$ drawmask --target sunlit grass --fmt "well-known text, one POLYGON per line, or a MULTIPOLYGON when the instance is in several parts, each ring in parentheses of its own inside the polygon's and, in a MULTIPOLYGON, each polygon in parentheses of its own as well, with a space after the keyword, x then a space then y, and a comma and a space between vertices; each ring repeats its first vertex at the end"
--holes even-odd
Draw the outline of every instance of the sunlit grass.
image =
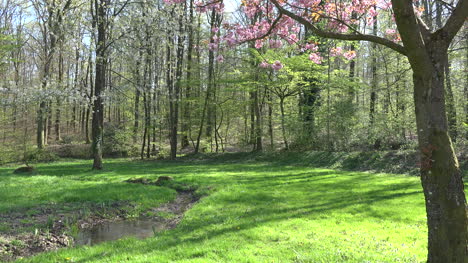
POLYGON ((38 165, 39 176, 28 177, 12 175, 11 168, 0 168, 0 211, 4 212, 51 202, 61 203, 86 201, 103 202, 110 200, 132 200, 146 206, 174 198, 174 191, 166 188, 128 184, 121 182, 132 177, 156 178, 162 175, 170 175, 177 181, 209 187, 209 196, 205 197, 190 210, 176 229, 164 232, 153 238, 138 240, 130 238, 89 247, 64 249, 19 261, 24 262, 235 262, 423 262, 426 255, 426 231, 424 201, 418 177, 411 176, 338 171, 308 167, 290 163, 286 160, 257 161, 247 158, 227 159, 216 160, 168 162, 164 161, 145 162, 122 160, 111 160, 106 162, 104 171, 98 172, 90 171, 90 161, 75 161, 38 165))

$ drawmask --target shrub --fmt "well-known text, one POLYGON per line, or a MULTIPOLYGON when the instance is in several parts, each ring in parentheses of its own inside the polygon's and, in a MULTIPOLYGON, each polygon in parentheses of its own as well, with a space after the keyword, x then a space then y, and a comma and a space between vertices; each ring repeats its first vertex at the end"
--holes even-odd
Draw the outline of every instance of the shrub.
POLYGON ((133 150, 132 139, 132 134, 130 130, 124 126, 120 126, 116 125, 106 124, 104 131, 103 138, 103 155, 110 157, 128 157, 132 154, 133 150))
POLYGON ((27 163, 36 162, 52 162, 57 160, 60 158, 54 152, 44 149, 35 149, 33 150, 27 151, 24 153, 24 157, 23 161, 27 164, 27 163))
POLYGON ((75 140, 73 136, 69 135, 66 135, 62 136, 62 138, 60 142, 60 144, 72 144, 74 141, 75 140))
POLYGON ((68 144, 64 145, 57 145, 49 146, 47 149, 52 152, 59 156, 61 158, 71 158, 86 159, 91 158, 91 151, 90 147, 92 147, 88 144, 68 144))

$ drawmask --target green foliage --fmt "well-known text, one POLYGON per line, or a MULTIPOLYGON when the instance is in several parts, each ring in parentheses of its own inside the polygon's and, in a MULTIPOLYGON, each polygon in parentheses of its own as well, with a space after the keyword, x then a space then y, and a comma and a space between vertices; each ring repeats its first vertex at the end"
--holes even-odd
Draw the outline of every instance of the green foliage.
POLYGON ((158 160, 162 160, 167 159, 170 157, 170 149, 162 147, 160 147, 156 157, 158 160))
POLYGON ((25 247, 27 245, 21 240, 13 240, 9 243, 13 246, 21 248, 25 247))
POLYGON ((31 149, 33 150, 26 151, 24 154, 24 160, 22 160, 26 163, 52 162, 56 161, 60 158, 55 153, 47 149, 31 149))
POLYGON ((22 157, 21 154, 9 147, 4 147, 0 153, 0 164, 4 164, 19 161, 17 160, 21 160, 22 157))
POLYGON ((53 152, 59 156, 61 158, 67 158, 86 159, 91 158, 91 149, 89 144, 65 144, 61 145, 56 145, 47 147, 48 150, 53 152))
POLYGON ((103 155, 110 157, 121 157, 138 156, 138 149, 131 143, 133 138, 132 132, 128 127, 108 124, 104 129, 103 140, 103 155))
POLYGON ((69 135, 66 135, 62 136, 60 143, 63 144, 72 144, 75 140, 74 136, 69 135))
POLYGON ((8 54, 17 47, 14 42, 15 42, 15 40, 13 36, 0 33, 0 69, 5 65, 7 61, 5 60, 8 58, 8 54))
MULTIPOLYGON (((37 210, 38 205, 53 205, 76 211, 87 207, 90 203, 99 204, 110 204, 117 201, 126 201, 133 202, 144 209, 169 201, 175 197, 175 190, 151 185, 134 184, 122 182, 130 178, 134 169, 141 175, 149 175, 153 172, 133 166, 126 167, 130 163, 111 159, 109 168, 102 172, 97 172, 89 170, 89 161, 59 162, 48 164, 40 163, 35 166, 38 172, 35 177, 11 175, 12 167, 0 167, 0 199, 4 201, 0 203, 0 213, 18 211, 37 210)), ((133 209, 130 205, 127 209, 133 209)))

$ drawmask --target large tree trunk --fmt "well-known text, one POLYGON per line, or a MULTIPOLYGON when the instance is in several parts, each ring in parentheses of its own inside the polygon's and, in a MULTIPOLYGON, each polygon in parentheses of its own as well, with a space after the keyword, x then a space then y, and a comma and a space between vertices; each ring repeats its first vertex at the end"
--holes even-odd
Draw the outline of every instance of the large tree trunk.
POLYGON ((404 45, 406 54, 413 70, 414 98, 419 147, 421 154, 421 180, 425 196, 428 230, 428 263, 434 263, 439 262, 464 263, 468 262, 468 223, 467 206, 461 173, 448 130, 448 124, 446 112, 444 82, 446 62, 444 63, 450 42, 464 22, 468 11, 466 7, 468 1, 464 0, 459 1, 455 11, 447 21, 445 26, 433 33, 419 23, 414 13, 412 1, 392 0, 396 23, 404 45))
POLYGON ((468 231, 467 206, 461 173, 449 134, 445 108, 444 75, 445 63, 440 63, 445 55, 444 47, 434 46, 428 52, 431 57, 432 65, 423 67, 418 63, 411 63, 413 68, 414 96, 418 134, 419 146, 421 154, 421 179, 425 197, 429 235, 428 240, 428 262, 457 262, 464 263, 468 262, 468 252, 467 248, 468 238, 468 231))
POLYGON ((103 130, 104 110, 102 97, 102 93, 105 89, 106 75, 106 64, 107 60, 106 53, 106 27, 107 29, 106 16, 107 0, 101 0, 97 2, 95 8, 96 12, 97 32, 96 53, 94 94, 95 98, 93 102, 92 134, 92 152, 94 161, 93 164, 93 169, 102 170, 102 164, 103 130))

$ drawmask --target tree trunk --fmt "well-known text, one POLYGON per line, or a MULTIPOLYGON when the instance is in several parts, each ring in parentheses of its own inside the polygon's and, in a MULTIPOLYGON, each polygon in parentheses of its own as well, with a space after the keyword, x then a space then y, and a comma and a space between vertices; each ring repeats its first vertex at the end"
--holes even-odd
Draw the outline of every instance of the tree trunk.
POLYGON ((60 129, 61 123, 61 103, 60 98, 57 98, 57 102, 56 113, 55 128, 56 140, 58 143, 61 139, 61 127, 60 129))
POLYGON ((444 63, 439 62, 443 61, 444 51, 444 47, 436 46, 430 51, 432 64, 421 67, 420 63, 415 63, 409 58, 413 68, 414 96, 418 135, 419 147, 421 154, 421 179, 425 197, 429 235, 428 240, 428 263, 444 262, 463 263, 468 262, 468 252, 467 248, 468 238, 468 232, 467 205, 464 192, 464 187, 459 166, 448 131, 447 117, 445 111, 444 73, 445 67, 444 63))
POLYGON ((250 98, 250 102, 249 107, 250 105, 250 129, 249 144, 254 145, 255 148, 255 103, 254 105, 255 98, 254 93, 253 91, 249 91, 250 98))
POLYGON ((142 49, 139 50, 139 55, 137 59, 135 72, 136 84, 135 90, 134 111, 134 115, 133 136, 133 142, 136 143, 137 141, 137 137, 139 125, 140 112, 139 114, 140 106, 140 97, 141 93, 140 90, 142 85, 141 84, 141 80, 140 71, 142 55, 142 49))
POLYGON ((183 104, 184 108, 184 113, 183 111, 184 120, 181 126, 181 131, 182 135, 181 142, 181 148, 185 148, 189 146, 189 135, 191 123, 191 115, 190 113, 191 105, 190 101, 191 97, 191 92, 192 66, 192 62, 193 56, 192 58, 193 46, 193 23, 194 19, 193 12, 193 0, 190 0, 189 10, 188 33, 187 61, 186 70, 187 70, 186 75, 186 79, 187 83, 185 92, 185 96, 186 102, 183 104))
POLYGON ((273 97, 270 91, 267 95, 268 97, 268 131, 270 139, 270 149, 273 150, 274 150, 274 142, 273 123, 273 97))
MULTIPOLYGON (((376 92, 378 83, 377 80, 377 45, 376 43, 372 43, 372 79, 371 89, 370 100, 370 110, 369 114, 370 120, 370 126, 372 129, 374 125, 375 115, 375 108, 377 97, 377 96, 376 92)), ((375 19, 373 23, 373 34, 377 36, 377 17, 375 17, 375 19)))
POLYGON ((199 151, 200 143, 204 125, 206 113, 208 105, 209 95, 208 90, 205 97, 205 99, 201 117, 199 130, 198 134, 195 148, 194 153, 198 153, 199 151))
POLYGON ((262 139, 262 120, 261 115, 259 98, 258 91, 258 87, 257 87, 255 92, 254 93, 254 103, 255 121, 256 119, 255 128, 255 151, 261 151, 263 150, 262 139))
POLYGON ((437 263, 441 262, 462 263, 468 262, 468 221, 467 206, 462 177, 457 158, 454 151, 448 131, 448 124, 446 112, 444 84, 445 62, 449 45, 458 30, 463 24, 467 15, 466 0, 459 1, 456 10, 448 20, 443 28, 432 34, 417 22, 411 1, 392 0, 395 18, 413 73, 415 110, 419 147, 421 154, 421 179, 425 197, 428 229, 428 263, 437 263))
POLYGON ((91 56, 90 56, 88 65, 89 71, 89 75, 90 95, 88 98, 88 104, 86 108, 85 128, 85 138, 86 144, 90 144, 91 140, 89 130, 89 122, 91 113, 92 103, 93 105, 92 99, 94 96, 94 83, 95 79, 93 77, 93 71, 91 66, 90 65, 92 64, 91 60, 91 56))
POLYGON ((102 94, 105 88, 106 76, 106 64, 107 60, 106 53, 106 39, 107 41, 106 30, 107 26, 106 17, 107 0, 96 1, 96 6, 95 8, 96 12, 97 32, 96 53, 95 76, 94 95, 92 126, 92 150, 94 162, 93 163, 93 169, 101 170, 102 168, 103 125, 104 113, 102 94))
MULTIPOLYGON (((144 159, 144 156, 147 139, 146 138, 150 136, 149 133, 149 127, 148 122, 149 118, 148 111, 149 111, 148 107, 146 91, 146 87, 145 86, 145 90, 142 94, 143 98, 143 102, 145 118, 145 124, 143 128, 143 136, 142 140, 141 153, 140 155, 142 160, 144 159)), ((146 84, 146 78, 144 81, 145 81, 146 84)))
POLYGON ((289 147, 286 134, 285 127, 285 121, 284 104, 284 98, 280 98, 280 103, 281 121, 281 125, 283 138, 285 146, 285 149, 288 149, 289 147))
POLYGON ((46 113, 46 102, 41 100, 37 114, 37 146, 40 150, 41 149, 44 147, 44 129, 45 119, 44 117, 46 113))

